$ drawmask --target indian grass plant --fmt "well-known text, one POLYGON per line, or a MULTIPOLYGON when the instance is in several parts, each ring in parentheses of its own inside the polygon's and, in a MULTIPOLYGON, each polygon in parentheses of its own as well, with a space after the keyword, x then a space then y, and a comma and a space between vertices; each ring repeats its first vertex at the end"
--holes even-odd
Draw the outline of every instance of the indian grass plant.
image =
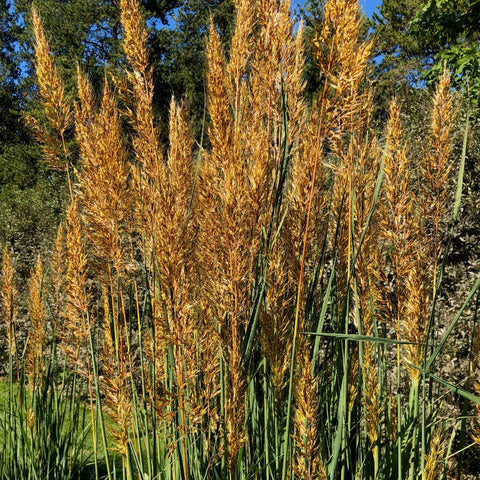
POLYGON ((442 286, 451 235, 459 214, 465 154, 459 163, 455 195, 451 154, 454 97, 445 72, 432 99, 431 130, 420 167, 410 163, 398 105, 393 98, 384 134, 372 128, 373 86, 369 79, 369 58, 373 43, 361 39, 361 17, 357 0, 325 0, 322 28, 314 34, 311 50, 322 75, 319 92, 307 103, 303 75, 305 64, 303 28, 291 15, 288 0, 236 0, 237 21, 228 55, 212 19, 206 41, 207 87, 205 132, 209 142, 196 143, 190 131, 188 105, 178 98, 171 101, 168 145, 162 145, 152 103, 154 88, 148 57, 147 33, 137 0, 119 1, 125 62, 115 75, 105 76, 103 92, 95 92, 86 73, 78 69, 77 100, 66 99, 37 13, 33 15, 39 88, 49 125, 31 119, 49 164, 64 171, 70 186, 70 203, 53 249, 47 283, 40 258, 29 283, 30 337, 23 352, 15 344, 15 290, 7 249, 2 266, 2 308, 9 354, 9 394, 3 418, 3 478, 82 478, 84 464, 89 461, 95 478, 187 479, 192 478, 247 479, 446 478, 455 461, 454 436, 470 434, 465 420, 443 400, 450 391, 479 406, 479 397, 442 376, 442 349, 480 285, 478 280, 458 313, 448 326, 439 324, 442 286), (91 438, 90 457, 81 445, 91 438))

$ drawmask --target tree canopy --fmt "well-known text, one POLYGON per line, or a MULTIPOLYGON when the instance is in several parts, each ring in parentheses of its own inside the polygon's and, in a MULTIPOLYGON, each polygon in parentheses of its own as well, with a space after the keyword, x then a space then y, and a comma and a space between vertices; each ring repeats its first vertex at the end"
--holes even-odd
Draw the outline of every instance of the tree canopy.
POLYGON ((480 17, 480 0, 389 0, 383 0, 372 20, 372 28, 376 37, 377 73, 380 89, 385 91, 386 97, 401 89, 407 89, 413 86, 421 87, 425 83, 434 82, 446 68, 452 73, 452 86, 461 89, 469 89, 472 100, 476 101, 479 92, 480 76, 479 25, 480 17))

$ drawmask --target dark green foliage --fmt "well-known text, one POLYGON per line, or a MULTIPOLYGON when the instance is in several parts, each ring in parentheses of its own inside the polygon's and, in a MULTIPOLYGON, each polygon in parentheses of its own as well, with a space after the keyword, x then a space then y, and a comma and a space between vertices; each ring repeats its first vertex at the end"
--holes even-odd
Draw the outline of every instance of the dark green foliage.
POLYGON ((371 21, 371 26, 374 37, 374 62, 376 86, 375 93, 376 97, 375 108, 376 115, 383 122, 391 100, 395 96, 399 104, 408 104, 410 109, 417 109, 417 105, 421 108, 425 100, 421 98, 425 83, 422 79, 423 72, 431 62, 430 51, 438 47, 426 31, 420 35, 411 25, 419 8, 421 0, 385 0, 378 8, 371 21))
POLYGON ((453 86, 460 89, 470 89, 471 99, 475 101, 478 96, 480 77, 479 73, 480 53, 478 48, 480 11, 480 0, 384 0, 373 17, 372 24, 376 42, 378 88, 380 97, 387 99, 395 95, 404 97, 409 95, 412 88, 421 88, 435 81, 447 66, 451 73, 453 86))
POLYGON ((451 72, 453 85, 458 88, 469 89, 471 100, 477 105, 480 91, 480 53, 479 46, 480 32, 478 28, 480 20, 480 0, 428 0, 422 4, 411 26, 418 32, 428 32, 434 43, 439 46, 438 51, 432 50, 433 57, 432 68, 426 72, 426 79, 431 80, 436 79, 446 65, 451 72))
POLYGON ((16 84, 19 78, 19 67, 15 49, 14 25, 12 13, 9 10, 9 3, 5 0, 0 0, 0 120, 0 145, 7 141, 15 141, 18 137, 19 133, 16 124, 18 120, 18 105, 19 99, 16 84))
MULTIPOLYGON (((32 67, 32 60, 31 41, 32 35, 29 21, 32 3, 40 14, 45 31, 48 32, 48 39, 55 58, 56 65, 68 88, 73 88, 75 84, 77 62, 90 75, 103 77, 105 68, 109 69, 117 67, 123 56, 121 44, 121 29, 117 2, 110 0, 69 0, 60 2, 53 0, 34 1, 30 0, 15 0, 15 7, 19 15, 24 18, 27 26, 19 40, 23 45, 25 58, 32 67)), ((178 6, 178 0, 145 0, 144 5, 144 13, 147 23, 157 29, 162 24, 166 23, 169 12, 178 6)))
POLYGON ((4 145, 0 157, 0 203, 2 207, 0 211, 0 238, 2 243, 7 243, 15 253, 21 254, 21 261, 18 265, 18 274, 23 278, 27 278, 30 268, 39 252, 45 252, 50 249, 58 224, 63 215, 66 193, 66 187, 63 176, 56 172, 49 171, 45 166, 41 158, 37 147, 24 143, 4 145))
POLYGON ((306 4, 305 9, 301 9, 301 15, 304 20, 305 34, 306 62, 304 72, 306 83, 306 95, 310 100, 319 90, 319 84, 322 80, 320 71, 313 57, 311 49, 311 40, 315 37, 315 32, 319 30, 324 17, 323 8, 323 2, 316 0, 311 0, 306 4))

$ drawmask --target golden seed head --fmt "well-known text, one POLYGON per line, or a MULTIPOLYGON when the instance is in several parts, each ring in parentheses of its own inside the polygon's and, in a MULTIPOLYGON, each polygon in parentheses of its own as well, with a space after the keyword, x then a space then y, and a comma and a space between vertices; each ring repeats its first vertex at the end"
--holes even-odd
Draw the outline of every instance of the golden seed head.
POLYGON ((433 433, 429 443, 428 453, 425 454, 425 467, 422 476, 422 480, 436 480, 439 476, 444 461, 446 446, 444 434, 439 427, 433 433))
POLYGON ((148 66, 148 57, 146 47, 147 33, 144 27, 140 11, 140 2, 137 0, 120 0, 121 16, 121 20, 124 31, 123 47, 129 61, 135 70, 139 72, 145 72, 148 66))
POLYGON ((45 157, 51 167, 60 170, 66 170, 66 158, 62 158, 68 154, 64 138, 64 133, 70 125, 72 118, 70 105, 65 97, 63 84, 53 62, 49 46, 37 10, 32 8, 32 20, 35 39, 34 48, 36 61, 35 65, 39 89, 48 123, 54 134, 49 129, 44 127, 34 118, 27 115, 27 120, 32 126, 43 149, 45 157))
POLYGON ((44 349, 46 336, 46 316, 43 291, 43 269, 40 256, 38 256, 36 267, 32 270, 28 284, 28 310, 31 324, 30 328, 26 354, 25 365, 26 374, 29 380, 31 386, 37 377, 42 378, 45 366, 43 362, 44 349))
POLYGON ((11 259, 8 248, 6 245, 3 252, 3 256, 1 272, 0 303, 3 315, 3 317, 7 327, 7 340, 10 351, 13 355, 15 352, 16 344, 15 346, 13 331, 15 319, 17 312, 15 305, 15 298, 18 292, 17 291, 14 284, 14 272, 11 259))

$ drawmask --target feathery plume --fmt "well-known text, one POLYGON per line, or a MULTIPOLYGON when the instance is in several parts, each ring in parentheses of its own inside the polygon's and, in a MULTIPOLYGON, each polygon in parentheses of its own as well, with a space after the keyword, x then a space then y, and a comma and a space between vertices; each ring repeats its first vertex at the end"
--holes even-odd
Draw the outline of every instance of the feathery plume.
POLYGON ((126 333, 118 321, 111 313, 109 293, 105 288, 103 293, 104 303, 104 320, 103 331, 104 335, 102 356, 103 364, 103 390, 105 397, 104 402, 105 410, 114 423, 109 427, 115 442, 115 450, 124 457, 128 466, 129 458, 128 452, 129 430, 132 422, 131 413, 132 409, 131 390, 129 380, 131 374, 126 367, 125 354, 125 337, 126 333))
POLYGON ((341 138, 346 133, 355 131, 360 132, 371 112, 371 96, 368 90, 362 91, 362 85, 365 81, 365 75, 373 45, 372 41, 360 41, 360 30, 362 22, 358 0, 327 0, 324 9, 324 19, 321 31, 317 33, 312 45, 314 56, 326 81, 326 87, 332 90, 326 103, 326 109, 331 117, 331 131, 333 148, 341 151, 341 138))
POLYGON ((429 443, 429 450, 425 457, 425 467, 422 476, 422 480, 435 480, 439 477, 441 468, 444 461, 446 448, 444 436, 439 427, 433 433, 429 443))
POLYGON ((429 257, 433 260, 433 293, 436 289, 437 273, 441 247, 441 223, 447 208, 447 195, 451 165, 449 164, 451 148, 451 134, 453 127, 454 116, 453 111, 453 101, 450 89, 450 75, 445 71, 439 82, 433 98, 431 133, 429 141, 429 146, 425 154, 422 170, 424 181, 422 185, 426 186, 422 203, 424 210, 423 214, 427 234, 431 238, 427 245, 429 257))
POLYGON ((295 303, 295 298, 290 279, 288 268, 290 262, 285 258, 285 253, 277 243, 274 247, 269 265, 269 275, 267 281, 266 296, 263 309, 260 318, 260 343, 263 353, 268 360, 271 370, 271 376, 274 392, 274 397, 279 407, 282 403, 289 365, 291 350, 291 339, 292 331, 291 318, 294 313, 295 303))
POLYGON ((208 89, 208 111, 210 116, 211 122, 208 132, 211 145, 211 157, 208 161, 212 163, 212 168, 222 168, 228 157, 228 153, 232 148, 233 134, 232 113, 230 105, 228 90, 226 85, 227 73, 219 35, 215 28, 212 19, 210 22, 209 39, 206 52, 208 67, 207 73, 208 89))
MULTIPOLYGON (((79 197, 82 203, 84 219, 89 241, 92 247, 95 260, 94 265, 108 276, 109 269, 114 268, 118 274, 126 267, 126 241, 121 237, 128 229, 127 221, 129 217, 130 196, 128 181, 129 170, 126 163, 126 154, 122 139, 122 129, 113 93, 105 79, 103 98, 100 109, 91 119, 89 95, 85 86, 84 102, 77 110, 77 136, 80 147, 82 169, 79 174, 79 197)), ((78 83, 86 83, 80 75, 78 83)))
MULTIPOLYGON (((241 85, 242 79, 249 67, 249 63, 253 49, 253 41, 252 36, 255 23, 255 14, 262 11, 261 7, 256 7, 254 0, 234 0, 237 19, 241 19, 241 21, 237 21, 232 39, 230 59, 225 76, 223 76, 222 81, 226 82, 232 99, 234 99, 233 105, 234 111, 238 113, 240 118, 240 105, 241 85)), ((210 36, 214 31, 213 20, 211 20, 210 29, 210 36)), ((208 63, 209 69, 214 65, 209 59, 208 63)))
POLYGON ((140 10, 140 2, 137 0, 120 0, 120 5, 121 21, 124 31, 124 36, 122 40, 123 47, 129 62, 136 71, 141 72, 145 72, 148 67, 148 57, 146 49, 147 33, 142 20, 140 10))
MULTIPOLYGON (((421 244, 420 223, 417 219, 415 197, 410 187, 407 153, 407 146, 402 144, 402 134, 400 122, 400 111, 394 99, 390 107, 390 115, 386 135, 386 150, 384 158, 385 185, 384 190, 384 201, 381 209, 380 238, 388 254, 387 261, 391 266, 393 275, 392 293, 387 294, 387 289, 383 290, 384 294, 383 303, 396 331, 397 339, 407 339, 416 343, 415 345, 407 345, 403 350, 406 360, 416 366, 420 365, 424 332, 425 313, 428 305, 424 288, 425 282, 423 262, 423 248, 421 244)), ((418 371, 409 367, 409 372, 414 383, 418 382, 418 371)), ((400 360, 400 347, 397 345, 397 359, 400 360)), ((388 284, 387 280, 383 279, 384 283, 388 284)))
POLYGON ((136 136, 132 139, 137 159, 147 177, 154 181, 161 181, 164 173, 161 167, 162 156, 158 140, 159 136, 157 127, 155 128, 152 102, 153 96, 153 84, 151 72, 148 66, 148 55, 146 47, 147 34, 142 21, 140 10, 140 4, 138 0, 120 0, 121 18, 124 34, 122 43, 132 70, 127 73, 127 78, 130 85, 130 91, 133 101, 133 111, 126 110, 134 128, 136 136))
POLYGON ((14 356, 16 351, 15 330, 15 322, 17 311, 15 304, 15 298, 18 292, 17 291, 14 284, 14 272, 11 259, 8 248, 6 245, 3 252, 2 267, 1 272, 2 272, 0 292, 0 297, 3 316, 6 326, 7 341, 9 350, 12 356, 14 356))
POLYGON ((87 287, 87 260, 84 249, 84 244, 82 236, 82 228, 78 206, 78 202, 75 198, 67 208, 66 227, 66 268, 65 285, 66 297, 63 321, 57 324, 58 333, 61 340, 60 347, 75 366, 78 372, 89 377, 88 363, 85 364, 83 349, 88 345, 88 336, 92 327, 92 319, 89 315, 89 299, 87 287))
POLYGON ((27 116, 27 120, 32 126, 42 147, 45 158, 50 167, 62 171, 66 171, 71 195, 73 194, 69 168, 69 154, 66 144, 65 133, 71 124, 72 118, 70 105, 65 96, 63 84, 53 62, 49 45, 44 32, 38 12, 34 7, 32 13, 32 20, 35 39, 34 49, 36 61, 35 65, 40 95, 45 112, 46 118, 50 127, 43 127, 40 122, 31 116, 27 116))
POLYGON ((409 373, 414 384, 417 385, 420 379, 421 368, 423 360, 424 342, 428 323, 430 299, 428 284, 429 275, 423 266, 424 260, 417 256, 417 263, 411 269, 407 276, 405 287, 404 302, 401 306, 402 309, 400 315, 404 320, 401 325, 400 338, 412 343, 405 346, 404 353, 409 373), (415 368, 408 366, 408 364, 412 364, 415 368))
POLYGON ((384 201, 381 207, 380 234, 382 241, 388 245, 387 249, 390 253, 389 258, 395 277, 395 300, 389 302, 390 311, 397 324, 397 332, 399 332, 400 313, 402 308, 400 303, 405 294, 405 287, 402 281, 414 265, 415 242, 418 235, 418 229, 413 219, 414 198, 409 185, 408 159, 406 154, 407 146, 402 144, 402 134, 400 122, 400 111, 394 99, 390 106, 390 113, 386 136, 386 149, 384 159, 384 171, 385 175, 384 188, 384 201))
POLYGON ((312 375, 312 363, 310 357, 310 349, 307 342, 304 338, 300 343, 299 347, 298 364, 298 371, 296 375, 295 388, 295 408, 294 421, 295 431, 293 435, 295 442, 295 460, 293 466, 294 474, 294 478, 299 479, 316 479, 327 480, 327 475, 319 453, 318 408, 318 379, 312 375))
POLYGON ((43 269, 40 256, 38 256, 36 267, 32 270, 30 278, 28 282, 28 311, 31 324, 29 332, 25 361, 25 372, 27 376, 30 387, 33 387, 34 383, 43 377, 45 373, 44 356, 44 350, 46 338, 46 315, 44 302, 43 285, 43 269))
POLYGON ((52 127, 59 133, 64 133, 69 124, 70 118, 70 109, 64 98, 64 88, 53 62, 50 48, 43 29, 38 11, 33 7, 32 14, 32 21, 34 30, 35 40, 34 46, 36 61, 36 71, 40 93, 42 97, 47 117, 52 127))

